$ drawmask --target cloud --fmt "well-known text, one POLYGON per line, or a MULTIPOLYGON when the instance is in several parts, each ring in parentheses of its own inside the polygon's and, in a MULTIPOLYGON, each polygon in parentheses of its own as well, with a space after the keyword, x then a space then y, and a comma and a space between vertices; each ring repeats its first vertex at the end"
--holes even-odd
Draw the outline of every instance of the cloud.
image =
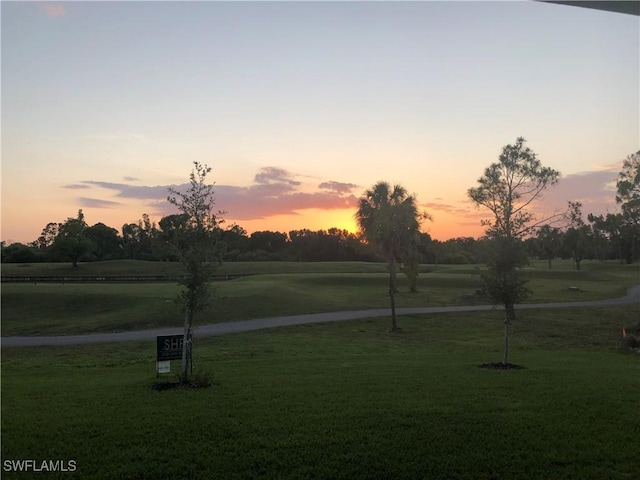
POLYGON ((449 223, 454 223, 461 227, 481 227, 481 221, 489 216, 489 212, 478 209, 469 201, 463 201, 456 205, 437 202, 430 202, 419 205, 426 209, 427 213, 433 217, 434 226, 437 226, 439 221, 447 219, 449 223))
POLYGON ((619 161, 613 163, 595 166, 599 170, 605 170, 619 172, 622 168, 623 161, 619 161))
POLYGON ((40 7, 43 12, 49 17, 56 18, 62 16, 66 14, 65 6, 62 4, 48 2, 44 3, 40 3, 40 7))
POLYGON ((85 197, 81 197, 77 199, 82 207, 93 208, 112 208, 117 207, 122 205, 121 203, 105 200, 85 197))
POLYGON ((228 216, 238 220, 247 220, 262 219, 277 215, 299 215, 301 210, 314 209, 320 209, 327 210, 353 208, 357 205, 357 199, 354 195, 345 196, 328 192, 294 192, 277 195, 264 195, 264 192, 254 186, 248 187, 234 187, 220 186, 216 191, 217 204, 223 210, 227 212, 228 216))
POLYGON ((122 183, 118 183, 97 181, 82 181, 83 184, 91 185, 106 189, 119 191, 116 196, 121 198, 136 199, 140 199, 144 200, 149 199, 165 199, 168 195, 168 186, 147 186, 131 185, 122 183))
POLYGON ((359 187, 358 185, 351 183, 345 183, 333 181, 324 182, 319 185, 318 188, 331 191, 340 194, 350 193, 354 189, 359 187))
MULTIPOLYGON (((214 192, 216 207, 225 212, 224 216, 234 220, 249 220, 262 219, 278 215, 299 215, 303 210, 316 209, 329 210, 355 208, 358 202, 357 198, 348 192, 357 186, 351 183, 333 182, 325 182, 320 185, 321 191, 303 191, 301 182, 293 179, 299 176, 282 168, 264 167, 255 175, 253 184, 248 186, 214 185, 214 192)), ((175 212, 175 207, 166 201, 169 187, 181 192, 186 192, 190 184, 147 186, 92 180, 85 180, 76 186, 80 188, 93 187, 114 191, 115 198, 146 201, 146 205, 154 215, 164 216, 175 212)), ((120 203, 105 201, 101 208, 119 204, 120 203)), ((98 202, 94 199, 83 198, 84 201, 90 200, 98 202)))
POLYGON ((462 215, 462 216, 471 214, 471 210, 467 208, 460 208, 460 207, 447 204, 431 202, 429 203, 421 204, 421 206, 425 207, 428 212, 434 211, 441 211, 453 215, 462 215))
POLYGON ((130 182, 141 181, 141 179, 134 177, 125 176, 124 178, 123 176, 123 180, 126 181, 130 182))
POLYGON ((70 189, 89 189, 90 187, 89 185, 79 184, 69 184, 71 185, 66 185, 61 188, 70 189))
POLYGON ((544 212, 562 211, 566 209, 568 201, 577 201, 583 203, 583 214, 592 213, 597 215, 617 210, 615 199, 616 188, 615 183, 618 172, 613 170, 598 170, 573 174, 562 177, 557 184, 548 188, 543 194, 543 198, 536 204, 536 211, 544 212))
POLYGON ((281 183, 293 186, 299 186, 301 182, 293 180, 294 175, 286 170, 274 167, 263 167, 259 173, 255 175, 254 180, 257 183, 262 184, 281 183))
MULTIPOLYGON (((581 202, 584 220, 590 212, 596 215, 619 211, 615 201, 615 182, 617 175, 617 166, 616 170, 610 169, 585 172, 567 175, 561 178, 557 184, 547 188, 540 199, 530 205, 530 210, 539 222, 543 220, 565 212, 569 201, 576 201, 581 202)), ((456 217, 456 224, 461 227, 478 226, 481 219, 493 219, 490 211, 483 207, 476 208, 472 206, 467 209, 442 203, 426 203, 424 207, 456 217)), ((437 222, 438 216, 434 215, 437 222)))

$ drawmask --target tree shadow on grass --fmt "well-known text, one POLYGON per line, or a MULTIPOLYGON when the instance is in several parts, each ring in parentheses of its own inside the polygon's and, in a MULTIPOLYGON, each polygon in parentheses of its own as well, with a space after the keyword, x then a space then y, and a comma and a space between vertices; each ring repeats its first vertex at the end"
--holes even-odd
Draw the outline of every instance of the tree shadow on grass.
POLYGON ((519 365, 509 363, 495 362, 485 363, 478 366, 480 368, 488 369, 493 370, 521 370, 526 368, 519 365))
POLYGON ((169 381, 156 381, 151 384, 150 389, 156 391, 163 391, 177 389, 177 388, 192 389, 208 388, 213 385, 217 385, 218 383, 213 377, 213 373, 208 372, 193 374, 185 383, 179 380, 169 381))

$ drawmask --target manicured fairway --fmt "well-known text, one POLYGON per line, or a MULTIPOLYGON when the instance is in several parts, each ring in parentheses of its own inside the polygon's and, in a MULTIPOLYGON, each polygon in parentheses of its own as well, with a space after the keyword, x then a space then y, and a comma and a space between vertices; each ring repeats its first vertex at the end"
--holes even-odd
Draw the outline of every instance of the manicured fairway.
MULTIPOLYGON (((71 283, 8 284, 2 284, 2 335, 49 335, 121 331, 182 326, 182 316, 175 300, 180 288, 174 283, 77 284, 71 283)), ((203 324, 277 316, 388 307, 388 277, 382 265, 355 262, 331 263, 316 264, 288 263, 224 265, 230 273, 244 273, 266 269, 274 271, 216 283, 217 295, 208 309, 197 316, 196 323, 203 324)), ((579 301, 621 297, 631 285, 640 284, 640 270, 638 265, 593 262, 586 264, 583 271, 568 270, 569 264, 549 272, 544 265, 535 265, 526 271, 530 278, 531 302, 579 301)), ((480 287, 479 266, 423 266, 418 285, 419 293, 409 293, 404 275, 399 276, 399 293, 396 299, 397 307, 422 307, 484 303, 473 294, 480 287)), ((102 270, 115 270, 115 265, 105 261, 102 270)), ((138 262, 133 267, 137 271, 142 268, 138 262)), ((96 273, 100 266, 90 265, 96 273)), ((162 268, 154 264, 146 268, 162 268)), ((117 264, 122 270, 126 264, 117 264)))
MULTIPOLYGON (((640 308, 636 305, 608 308, 525 311, 513 329, 511 361, 527 367, 519 371, 489 371, 476 365, 501 359, 501 324, 498 312, 401 318, 402 333, 388 334, 385 319, 286 328, 196 340, 195 369, 213 370, 218 383, 209 389, 156 392, 149 388, 154 379, 154 344, 130 344, 2 349, 2 459, 76 460, 77 471, 60 477, 39 473, 37 478, 133 479, 292 478, 460 478, 563 479, 637 478, 640 420, 636 413, 640 388, 640 360, 638 355, 619 350, 621 325, 638 322, 640 308)), ((2 478, 36 478, 32 475, 4 472, 2 478)))

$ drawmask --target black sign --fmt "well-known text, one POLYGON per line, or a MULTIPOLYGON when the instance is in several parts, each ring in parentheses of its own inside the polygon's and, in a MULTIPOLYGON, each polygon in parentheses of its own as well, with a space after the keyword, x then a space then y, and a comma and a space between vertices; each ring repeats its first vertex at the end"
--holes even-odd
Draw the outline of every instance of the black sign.
POLYGON ((157 336, 157 361, 162 361, 182 359, 183 341, 183 334, 178 335, 162 336, 157 336))

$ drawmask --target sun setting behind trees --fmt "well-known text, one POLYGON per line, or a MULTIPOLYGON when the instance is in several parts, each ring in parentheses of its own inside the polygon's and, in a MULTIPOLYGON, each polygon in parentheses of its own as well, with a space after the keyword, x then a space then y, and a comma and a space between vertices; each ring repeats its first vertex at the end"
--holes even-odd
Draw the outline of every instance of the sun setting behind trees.
POLYGON ((195 161, 214 166, 218 205, 230 223, 242 225, 248 232, 338 228, 353 231, 358 196, 380 179, 403 185, 435 219, 425 227, 435 240, 482 235, 479 219, 465 193, 482 167, 494 161, 501 145, 524 134, 543 160, 565 174, 556 187, 549 189, 540 208, 551 212, 569 200, 581 202, 587 211, 599 216, 617 212, 612 185, 626 155, 637 150, 639 125, 637 16, 531 1, 514 2, 68 2, 62 3, 2 2, 2 241, 27 243, 35 239, 47 222, 61 222, 81 209, 89 223, 101 222, 118 229, 147 213, 155 223, 170 213, 163 198, 167 187, 182 185, 184 170, 195 161))
MULTIPOLYGON (((557 206, 553 215, 536 216, 535 202, 525 203, 528 209, 527 218, 537 218, 536 228, 529 229, 522 237, 527 256, 548 259, 550 268, 553 257, 568 258, 622 259, 628 263, 637 261, 640 256, 640 229, 637 215, 638 152, 626 158, 617 183, 618 191, 609 194, 621 204, 622 213, 609 213, 605 216, 589 212, 579 201, 570 204, 580 206, 580 245, 571 240, 576 232, 576 219, 562 223, 561 206, 557 206), (551 250, 546 239, 551 227, 543 219, 553 219, 553 232, 556 246, 551 250)), ((76 265, 78 261, 112 260, 126 258, 140 260, 178 260, 165 245, 176 213, 167 214, 157 222, 145 213, 140 220, 124 224, 120 230, 100 222, 90 226, 82 209, 64 222, 49 221, 43 229, 40 236, 27 244, 2 242, 2 262, 23 262, 71 261, 76 265)), ((223 261, 255 261, 278 260, 313 261, 388 261, 388 256, 366 232, 364 225, 356 215, 347 214, 343 218, 345 228, 335 227, 324 229, 301 228, 284 231, 271 229, 248 232, 241 223, 231 222, 221 223, 215 227, 225 248, 223 261)), ((434 222, 428 221, 416 225, 412 248, 417 256, 410 263, 404 252, 399 252, 395 257, 407 265, 414 261, 421 263, 484 263, 488 260, 486 240, 470 236, 458 236, 442 241, 430 235, 428 228, 434 222)), ((415 196, 411 195, 418 212, 429 212, 425 219, 434 220, 430 210, 425 209, 415 196)), ((480 229, 484 213, 476 211, 474 215, 480 229)), ((214 195, 218 206, 218 190, 213 185, 214 195)), ((349 185, 347 192, 355 187, 349 185)))

